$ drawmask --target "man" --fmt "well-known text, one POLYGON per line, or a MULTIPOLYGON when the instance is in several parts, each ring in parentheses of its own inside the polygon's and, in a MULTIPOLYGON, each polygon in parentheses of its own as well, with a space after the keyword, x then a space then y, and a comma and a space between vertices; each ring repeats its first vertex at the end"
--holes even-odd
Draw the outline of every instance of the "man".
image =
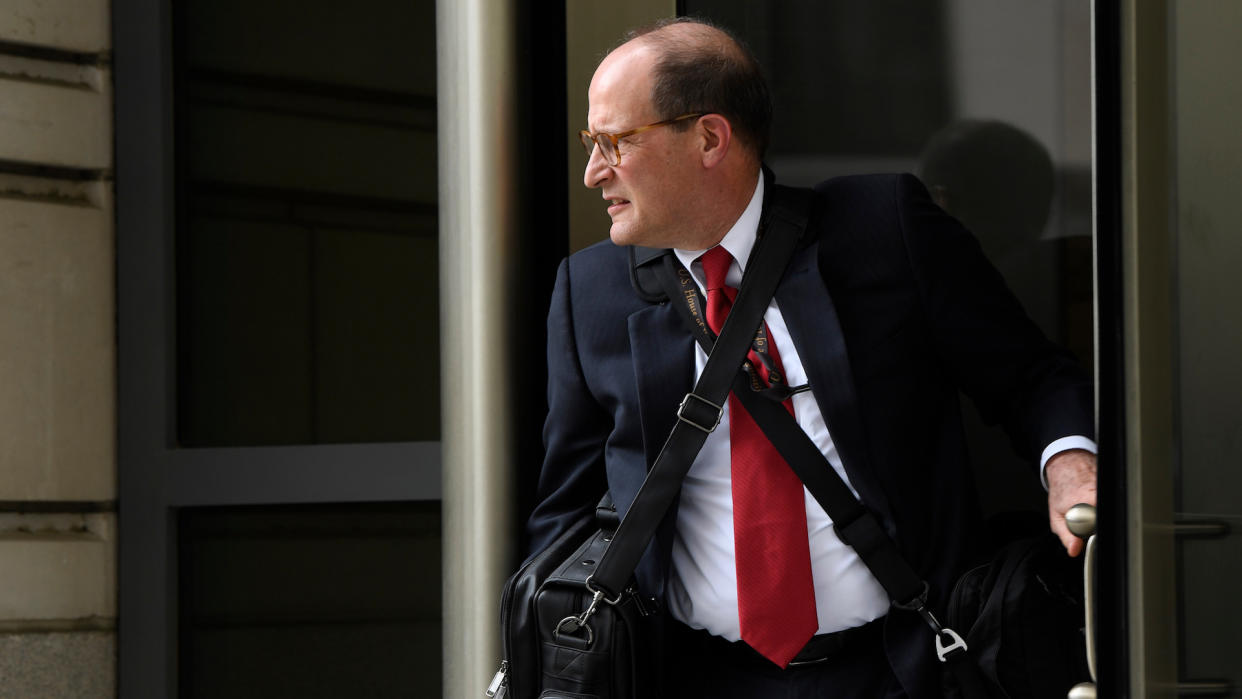
MULTIPOLYGON (((1029 322, 968 233, 933 204, 917 180, 908 177, 841 178, 818 189, 805 236, 765 314, 765 330, 789 384, 812 387, 789 400, 796 421, 895 539, 910 564, 930 583, 933 604, 942 601, 966 557, 968 535, 977 521, 957 406, 959 388, 975 399, 985 416, 1004 422, 1019 449, 1045 465, 1051 525, 1072 555, 1082 546, 1065 528, 1064 514, 1075 502, 1095 502, 1090 388, 1080 371, 1029 322)), ((529 524, 534 551, 541 550, 608 490, 624 515, 676 419, 675 408, 706 362, 671 302, 652 302, 633 290, 627 246, 671 249, 706 294, 710 324, 714 300, 739 285, 773 184, 761 165, 770 119, 770 98, 754 58, 725 32, 697 21, 670 21, 636 33, 601 62, 590 84, 585 185, 600 190, 611 218, 610 240, 582 251, 561 265, 549 315, 549 404, 539 502, 529 524)), ((661 636, 670 696, 757 697, 783 696, 938 697, 938 670, 927 631, 916 614, 889 611, 889 600, 856 554, 838 539, 825 512, 804 491, 788 492, 789 467, 777 459, 740 456, 771 452, 733 399, 682 483, 681 497, 635 572, 641 592, 659 601, 665 621, 661 636)))

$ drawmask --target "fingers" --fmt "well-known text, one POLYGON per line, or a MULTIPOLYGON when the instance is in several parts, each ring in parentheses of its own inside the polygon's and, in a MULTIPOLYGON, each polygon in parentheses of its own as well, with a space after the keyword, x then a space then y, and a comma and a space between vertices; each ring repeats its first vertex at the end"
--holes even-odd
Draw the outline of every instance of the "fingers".
POLYGON ((1084 545, 1083 540, 1078 537, 1068 530, 1062 519, 1059 526, 1053 525, 1053 531, 1059 538, 1066 550, 1067 554, 1071 557, 1075 557, 1079 555, 1083 549, 1084 545))
POLYGON ((1060 540, 1071 558, 1079 555, 1084 547, 1084 542, 1070 531, 1066 522, 1066 514, 1070 508, 1079 503, 1096 504, 1096 461, 1094 455, 1077 449, 1056 454, 1048 463, 1046 471, 1049 484, 1048 502, 1050 527, 1060 540))
POLYGON ((1084 546, 1083 540, 1076 536, 1069 529, 1064 514, 1050 509, 1050 527, 1052 531, 1060 540, 1070 557, 1076 557, 1082 550, 1084 546))

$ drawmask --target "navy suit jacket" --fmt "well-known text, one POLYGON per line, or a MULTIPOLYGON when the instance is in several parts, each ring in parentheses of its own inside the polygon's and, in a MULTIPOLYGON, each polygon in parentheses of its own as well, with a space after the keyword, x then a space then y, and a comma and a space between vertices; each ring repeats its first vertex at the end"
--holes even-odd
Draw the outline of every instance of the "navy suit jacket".
MULTIPOLYGON (((930 584, 933 603, 943 600, 965 563, 978 512, 959 412, 958 390, 972 398, 986 420, 1003 424, 1018 452, 1036 464, 1043 447, 1061 436, 1094 434, 1091 383, 1066 352, 1050 343, 1031 322, 983 254, 973 236, 936 206, 913 175, 836 178, 817 186, 807 231, 775 294, 845 468, 865 504, 877 514, 910 563, 930 584)), ((533 551, 539 551, 610 491, 621 515, 625 513, 675 421, 675 409, 694 381, 693 341, 672 304, 647 301, 631 286, 628 250, 606 241, 574 254, 560 266, 548 318, 549 414, 544 431, 546 455, 538 487, 538 504, 529 522, 533 551)), ((886 622, 885 643, 889 658, 911 696, 934 696, 937 672, 930 634, 915 614, 892 613, 886 622)), ((670 559, 675 512, 670 512, 636 570, 640 590, 662 600, 670 559)))

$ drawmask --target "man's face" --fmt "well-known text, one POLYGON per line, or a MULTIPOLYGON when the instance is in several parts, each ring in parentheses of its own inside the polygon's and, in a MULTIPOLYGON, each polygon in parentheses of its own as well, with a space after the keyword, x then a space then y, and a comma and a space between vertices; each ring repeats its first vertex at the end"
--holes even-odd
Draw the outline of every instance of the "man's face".
MULTIPOLYGON (((620 165, 610 166, 595 148, 583 173, 586 187, 600 189, 612 221, 610 237, 617 245, 642 245, 652 247, 685 247, 678 243, 686 239, 687 224, 693 226, 690 190, 695 176, 694 130, 679 131, 674 127, 660 127, 623 138, 619 143, 620 165)), ((589 89, 588 131, 593 132, 619 133, 661 120, 651 104, 653 54, 647 48, 630 43, 619 48, 607 57, 596 71, 589 89)))

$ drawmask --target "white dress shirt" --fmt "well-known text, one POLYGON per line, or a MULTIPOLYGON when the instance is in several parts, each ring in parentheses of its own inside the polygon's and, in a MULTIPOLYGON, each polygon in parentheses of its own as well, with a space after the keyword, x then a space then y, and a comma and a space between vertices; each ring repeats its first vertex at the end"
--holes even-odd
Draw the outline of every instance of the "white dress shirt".
MULTIPOLYGON (((688 626, 703 629, 733 642, 740 639, 734 541, 730 461, 729 410, 726 402, 720 425, 709 435, 683 482, 676 526, 667 599, 670 613, 688 626)), ((804 494, 819 635, 858 626, 884 615, 890 606, 886 593, 852 548, 840 541, 826 512, 804 488, 804 494)), ((735 258, 727 277, 727 284, 738 288, 756 237, 762 209, 764 184, 762 174, 747 209, 720 242, 735 258)), ((795 420, 854 492, 813 394, 809 391, 793 395, 795 420)), ((763 316, 781 359, 789 386, 807 383, 806 372, 774 298, 763 316)), ((1096 449, 1092 441, 1084 437, 1066 437, 1051 444, 1043 453, 1043 463, 1058 452, 1071 448, 1096 449)), ((704 251, 674 251, 703 291, 704 281, 702 266, 696 260, 704 251)), ((701 373, 708 355, 696 344, 695 379, 701 373)))

